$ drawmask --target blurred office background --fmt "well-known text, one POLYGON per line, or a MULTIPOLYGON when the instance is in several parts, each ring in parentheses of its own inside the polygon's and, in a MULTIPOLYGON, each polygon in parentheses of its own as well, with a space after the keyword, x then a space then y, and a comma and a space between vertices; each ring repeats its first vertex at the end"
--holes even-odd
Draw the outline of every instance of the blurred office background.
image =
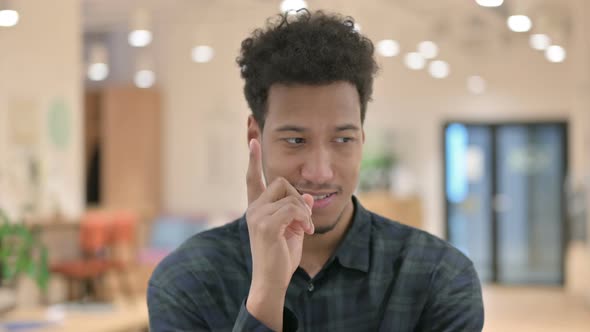
POLYGON ((247 165, 246 119, 249 114, 236 61, 242 39, 278 12, 303 7, 336 11, 354 17, 359 31, 374 40, 379 70, 365 125, 367 139, 358 196, 368 208, 450 241, 474 261, 483 283, 486 306, 486 331, 589 331, 590 323, 590 2, 586 0, 285 0, 62 0, 58 1, 0 0, 0 211, 10 226, 4 225, 0 237, 0 330, 61 331, 142 331, 146 329, 145 287, 151 271, 160 259, 193 234, 238 218, 246 208, 245 174, 247 165), (17 260, 10 248, 27 248, 17 260))

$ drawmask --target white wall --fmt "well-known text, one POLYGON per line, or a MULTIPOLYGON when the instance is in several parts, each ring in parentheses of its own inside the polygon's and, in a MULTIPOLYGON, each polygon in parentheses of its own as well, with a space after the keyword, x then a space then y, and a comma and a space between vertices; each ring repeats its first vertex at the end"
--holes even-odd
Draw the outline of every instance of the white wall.
POLYGON ((12 216, 20 215, 19 205, 29 193, 24 190, 19 175, 26 171, 19 150, 14 147, 11 131, 17 126, 13 121, 15 112, 20 116, 26 114, 30 115, 30 122, 26 121, 24 131, 30 133, 33 144, 32 153, 39 157, 41 174, 40 191, 36 200, 39 205, 39 215, 51 215, 54 211, 57 204, 65 215, 77 216, 82 208, 83 193, 82 188, 81 82, 80 49, 81 40, 79 0, 49 1, 19 0, 10 2, 20 12, 20 22, 13 28, 0 28, 0 207, 7 209, 12 216), (51 105, 61 100, 68 110, 68 144, 61 148, 53 144, 50 138, 49 121, 51 105))
MULTIPOLYGON (((7 209, 12 218, 22 216, 19 205, 33 196, 38 205, 37 215, 42 217, 54 215, 57 207, 67 217, 78 217, 83 209, 82 146, 81 86, 82 76, 80 63, 81 53, 80 0, 43 1, 28 0, 10 1, 20 13, 20 22, 13 28, 0 28, 0 208, 7 209), (37 195, 25 190, 26 186, 20 177, 26 174, 26 167, 23 163, 22 150, 13 144, 13 131, 18 125, 13 121, 15 112, 26 117, 23 129, 32 138, 30 153, 38 157, 40 168, 40 189, 37 195), (69 111, 66 121, 69 125, 67 144, 62 147, 51 143, 49 126, 52 104, 61 100, 69 111)), ((20 307, 36 306, 39 302, 39 290, 29 278, 22 277, 17 288, 17 302, 20 307)), ((48 295, 50 300, 61 299, 66 289, 56 279, 52 279, 48 295)))
POLYGON ((221 214, 240 215, 246 207, 245 174, 247 159, 246 124, 248 109, 242 94, 242 83, 235 60, 238 54, 240 42, 254 26, 249 21, 261 22, 273 12, 261 12, 244 7, 242 12, 236 9, 225 12, 220 7, 199 11, 188 11, 177 16, 174 22, 161 27, 158 34, 167 36, 159 41, 158 72, 164 76, 159 79, 163 90, 164 126, 164 176, 164 208, 170 212, 179 213, 216 215, 221 214), (191 48, 198 44, 206 44, 215 47, 215 59, 209 64, 194 64, 190 57, 191 48))
MULTIPOLYGON (((590 13, 590 2, 582 0, 576 1, 575 13, 578 33, 574 35, 573 43, 575 44, 574 60, 577 65, 575 73, 576 86, 574 92, 574 108, 577 114, 573 125, 577 130, 575 134, 579 135, 573 139, 578 143, 574 152, 577 158, 575 162, 575 173, 578 177, 578 183, 584 184, 589 194, 585 210, 590 211, 590 86, 590 22, 586 19, 590 13)), ((583 246, 579 244, 573 244, 570 248, 570 272, 569 288, 572 293, 583 295, 590 302, 590 266, 590 213, 587 213, 587 239, 585 252, 581 250, 574 250, 583 246)))

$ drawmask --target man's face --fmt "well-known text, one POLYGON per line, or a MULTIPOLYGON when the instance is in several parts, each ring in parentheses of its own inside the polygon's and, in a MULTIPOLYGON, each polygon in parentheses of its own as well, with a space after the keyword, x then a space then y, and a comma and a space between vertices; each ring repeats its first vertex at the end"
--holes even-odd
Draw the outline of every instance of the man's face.
MULTIPOLYGON (((316 229, 315 234, 323 234, 333 229, 340 220, 344 211, 352 211, 351 197, 356 187, 359 175, 364 137, 361 121, 359 96, 355 86, 347 82, 337 82, 318 86, 308 85, 287 86, 276 84, 269 89, 267 114, 261 138, 263 168, 266 181, 270 183, 277 177, 284 177, 301 193, 307 193, 315 196, 312 217, 316 229)), ((250 117, 248 130, 250 138, 257 138, 260 132, 255 121, 250 117)))

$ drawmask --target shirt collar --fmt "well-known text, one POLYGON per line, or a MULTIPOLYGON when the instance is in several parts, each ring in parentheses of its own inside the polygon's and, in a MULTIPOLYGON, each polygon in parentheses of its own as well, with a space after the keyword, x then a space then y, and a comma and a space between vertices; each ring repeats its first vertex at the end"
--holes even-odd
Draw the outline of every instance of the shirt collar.
POLYGON ((371 222, 371 215, 360 203, 356 197, 352 196, 354 208, 353 220, 343 240, 336 251, 334 255, 338 260, 341 265, 348 268, 355 269, 365 272, 369 272, 370 252, 371 222))
MULTIPOLYGON (((353 220, 343 240, 338 247, 334 256, 342 266, 353 269, 359 270, 365 272, 369 271, 370 254, 371 220, 371 214, 363 207, 355 196, 352 197, 354 207, 353 220)), ((244 257, 250 276, 252 272, 252 261, 250 243, 245 213, 239 223, 240 235, 244 257)))

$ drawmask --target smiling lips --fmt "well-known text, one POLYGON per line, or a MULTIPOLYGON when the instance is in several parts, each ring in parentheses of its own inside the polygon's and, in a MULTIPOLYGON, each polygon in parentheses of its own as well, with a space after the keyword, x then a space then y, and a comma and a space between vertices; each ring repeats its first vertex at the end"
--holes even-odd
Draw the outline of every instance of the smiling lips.
POLYGON ((337 192, 315 193, 314 192, 298 191, 302 194, 307 194, 311 195, 314 199, 313 209, 319 209, 324 208, 330 205, 334 199, 337 194, 337 192))

